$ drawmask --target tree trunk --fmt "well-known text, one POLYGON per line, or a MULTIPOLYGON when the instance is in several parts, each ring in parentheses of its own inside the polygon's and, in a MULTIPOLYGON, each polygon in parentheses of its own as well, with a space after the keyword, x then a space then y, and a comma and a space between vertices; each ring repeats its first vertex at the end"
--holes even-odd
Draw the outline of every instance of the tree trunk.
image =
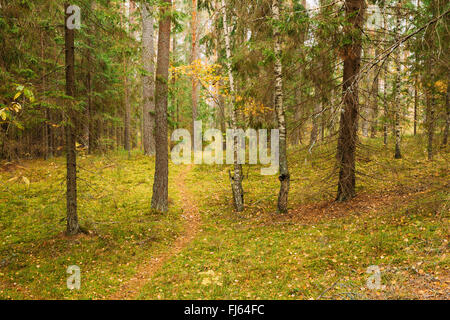
POLYGON ((318 139, 319 131, 319 120, 322 109, 322 106, 318 103, 316 102, 313 113, 312 118, 312 126, 310 138, 310 147, 314 146, 316 143, 318 139))
MULTIPOLYGON (((131 149, 131 108, 129 100, 128 77, 127 71, 128 73, 127 59, 125 53, 125 48, 123 54, 123 75, 124 97, 124 127, 123 134, 124 136, 123 141, 124 149, 130 153, 131 149)), ((128 33, 128 26, 129 12, 127 4, 129 4, 128 0, 125 0, 125 14, 127 21, 125 21, 126 32, 128 33)))
POLYGON ((426 106, 426 117, 427 139, 428 139, 427 148, 428 160, 431 161, 433 160, 433 149, 434 131, 434 127, 435 123, 434 118, 434 97, 432 89, 428 89, 430 90, 427 90, 426 101, 427 105, 426 106))
POLYGON ((87 74, 86 78, 87 100, 87 104, 85 112, 85 120, 83 126, 84 132, 83 136, 85 141, 85 145, 90 155, 92 146, 89 144, 92 140, 91 135, 91 126, 92 128, 91 121, 92 100, 91 79, 91 63, 92 65, 90 47, 91 45, 89 39, 88 41, 89 47, 87 51, 87 74))
POLYGON ((287 133, 285 119, 285 110, 283 102, 283 87, 282 66, 281 57, 282 59, 280 25, 279 27, 280 20, 280 0, 275 0, 273 4, 274 25, 274 35, 275 45, 274 49, 275 57, 275 66, 274 70, 275 76, 275 108, 279 130, 279 151, 279 169, 280 173, 279 178, 281 185, 278 200, 278 212, 283 213, 287 213, 288 209, 288 196, 290 184, 290 175, 288 167, 287 158, 286 141, 287 133))
MULTIPOLYGON (((172 132, 169 134, 171 135, 174 130, 178 128, 178 122, 177 118, 178 110, 178 98, 177 79, 177 75, 175 69, 172 73, 172 84, 171 82, 172 90, 172 105, 171 116, 172 126, 171 125, 172 132)), ((177 39, 175 31, 172 36, 172 64, 175 66, 177 63, 177 39)), ((172 4, 172 9, 174 13, 176 10, 176 1, 174 0, 172 4)))
MULTIPOLYGON (((393 94, 394 108, 393 106, 394 114, 394 124, 395 146, 395 159, 402 159, 401 148, 401 138, 400 115, 401 104, 400 97, 400 75, 401 71, 400 62, 400 54, 396 53, 396 57, 394 62, 396 67, 396 72, 394 80, 393 94)), ((396 41, 398 41, 397 36, 399 34, 400 22, 400 14, 399 5, 396 8, 396 26, 395 31, 396 37, 396 41)))
POLYGON ((352 44, 348 44, 344 48, 343 100, 344 109, 341 115, 337 154, 337 158, 340 171, 339 174, 337 201, 345 201, 355 197, 355 185, 356 181, 355 172, 355 158, 357 134, 358 112, 359 97, 358 92, 358 79, 360 68, 362 46, 361 33, 365 8, 365 0, 345 0, 346 17, 350 26, 346 28, 345 32, 347 36, 352 36, 353 40, 352 44))
MULTIPOLYGON (((67 235, 77 235, 80 231, 77 213, 77 182, 76 147, 76 140, 75 127, 76 115, 73 106, 73 101, 69 100, 67 111, 67 124, 65 129, 66 133, 66 151, 67 173, 66 179, 67 181, 67 192, 66 196, 67 204, 67 235)), ((66 79, 66 92, 67 96, 74 97, 75 91, 75 77, 74 66, 75 62, 74 51, 74 30, 67 27, 67 19, 71 16, 66 12, 70 4, 65 4, 65 57, 66 79)))
POLYGON ((142 34, 143 66, 146 73, 143 77, 143 139, 144 155, 154 155, 155 151, 155 139, 154 135, 155 121, 154 112, 155 114, 155 103, 154 99, 155 91, 154 75, 155 71, 154 62, 154 19, 151 14, 151 9, 147 3, 143 1, 141 9, 143 29, 142 34))
POLYGON ((418 135, 417 134, 417 125, 418 117, 417 113, 418 109, 418 76, 415 77, 414 97, 414 136, 418 135))
POLYGON ((152 208, 159 212, 166 213, 168 210, 168 125, 167 116, 168 94, 168 84, 170 45, 171 17, 171 0, 163 0, 168 5, 160 7, 161 15, 161 19, 159 23, 158 54, 156 76, 155 98, 156 120, 156 130, 155 134, 156 148, 156 153, 155 172, 153 189, 152 208))
POLYGON ((386 67, 384 71, 383 88, 383 110, 384 114, 383 127, 383 138, 384 146, 387 147, 388 141, 388 131, 389 115, 387 101, 387 69, 386 67))
MULTIPOLYGON (((234 207, 237 212, 242 212, 244 209, 244 193, 242 185, 243 176, 242 171, 242 166, 238 162, 238 139, 237 136, 234 140, 234 173, 231 177, 232 190, 233 196, 234 207)), ((234 100, 235 94, 235 87, 233 74, 231 66, 231 41, 228 26, 228 21, 225 0, 222 0, 223 18, 223 23, 225 40, 226 48, 227 65, 231 94, 234 100)), ((238 112, 235 103, 233 102, 232 110, 231 115, 231 123, 232 129, 236 131, 238 129, 238 125, 237 121, 238 117, 238 112)))
POLYGON ((450 82, 448 81, 447 82, 446 104, 446 122, 444 131, 443 142, 443 146, 446 147, 448 143, 448 138, 450 126, 450 82))
MULTIPOLYGON (((193 64, 197 61, 198 57, 198 38, 197 34, 198 30, 198 0, 192 0, 192 20, 191 22, 192 42, 191 63, 193 64)), ((194 123, 198 118, 198 109, 199 91, 199 87, 198 80, 195 75, 192 78, 192 127, 191 129, 193 134, 194 130, 194 123)), ((194 143, 191 144, 194 146, 194 143)))
MULTIPOLYGON (((379 78, 379 74, 376 70, 373 84, 372 89, 372 107, 371 128, 371 138, 376 138, 377 134, 378 120, 378 105, 379 85, 380 81, 379 78)), ((378 50, 375 51, 375 56, 378 56, 378 50)))
MULTIPOLYGON (((44 148, 43 152, 43 156, 44 160, 48 159, 50 154, 49 139, 48 116, 49 112, 47 107, 45 106, 44 106, 42 112, 43 110, 43 116, 44 120, 42 128, 42 136, 43 148, 44 148)), ((46 91, 46 70, 45 65, 44 65, 42 73, 42 84, 43 100, 45 103, 46 97, 45 99, 46 91)), ((43 62, 44 60, 45 56, 44 49, 45 51, 44 42, 44 33, 42 30, 41 32, 40 38, 41 42, 41 58, 43 62)))

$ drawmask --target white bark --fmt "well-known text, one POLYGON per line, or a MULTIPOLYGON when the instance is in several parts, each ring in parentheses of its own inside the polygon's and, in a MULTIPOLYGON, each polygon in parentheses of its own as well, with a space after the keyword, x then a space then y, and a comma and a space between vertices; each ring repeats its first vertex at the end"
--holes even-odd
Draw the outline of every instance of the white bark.
POLYGON ((276 112, 279 130, 279 147, 280 153, 279 166, 280 174, 279 178, 281 185, 278 200, 278 211, 282 213, 287 213, 288 195, 290 183, 290 178, 287 160, 286 137, 285 111, 283 101, 283 88, 282 65, 281 57, 282 57, 281 45, 280 22, 280 0, 274 0, 273 7, 273 13, 275 25, 274 28, 274 34, 275 44, 274 48, 275 54, 275 65, 274 69, 275 77, 275 110, 276 112))
MULTIPOLYGON (((233 98, 233 103, 231 115, 232 127, 233 131, 238 129, 237 120, 237 110, 235 107, 234 99, 235 95, 235 88, 234 79, 231 66, 231 60, 232 56, 231 51, 231 42, 228 25, 228 21, 225 0, 222 0, 223 14, 223 22, 226 50, 227 65, 230 87, 230 93, 233 98)), ((237 212, 243 211, 244 207, 244 198, 242 186, 243 175, 242 174, 242 166, 238 162, 238 145, 236 137, 234 143, 234 174, 231 178, 232 182, 232 188, 235 208, 237 212)))

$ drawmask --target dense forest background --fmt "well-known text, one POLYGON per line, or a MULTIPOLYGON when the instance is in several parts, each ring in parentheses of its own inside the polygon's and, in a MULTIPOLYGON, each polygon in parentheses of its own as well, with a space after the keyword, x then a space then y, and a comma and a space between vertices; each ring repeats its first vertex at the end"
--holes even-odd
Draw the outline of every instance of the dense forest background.
MULTIPOLYGON (((362 51, 359 83, 360 107, 358 127, 362 137, 391 136, 397 119, 400 135, 423 133, 430 134, 430 158, 448 139, 448 4, 444 1, 377 1, 369 3, 361 24, 363 28, 361 38, 362 51)), ((2 159, 45 158, 61 155, 64 144, 64 112, 67 97, 65 91, 63 3, 56 1, 6 1, 1 3, 1 108, 2 112, 1 155, 2 159)), ((75 67, 76 91, 74 104, 77 112, 77 143, 89 153, 121 148, 143 148, 143 83, 146 73, 142 59, 142 20, 139 2, 107 1, 79 1, 82 25, 75 38, 75 67)), ((285 103, 290 144, 313 146, 316 141, 332 143, 338 130, 342 96, 341 88, 343 68, 344 46, 356 39, 342 31, 346 29, 345 10, 339 1, 322 1, 307 6, 307 1, 285 1, 282 8, 280 25, 285 103)), ((229 127, 230 113, 226 95, 216 91, 226 85, 227 73, 214 67, 226 67, 227 61, 223 28, 221 1, 175 1, 173 17, 168 111, 170 128, 190 128, 193 119, 201 119, 220 128, 229 127)), ((270 1, 224 3, 230 12, 231 46, 231 62, 236 80, 235 96, 239 96, 242 114, 239 119, 243 127, 276 127, 273 104, 274 90, 267 90, 274 82, 273 20, 270 1)), ((155 46, 149 56, 155 60, 158 11, 152 3, 150 10, 151 45, 155 46)))
MULTIPOLYGON (((5 173, 0 182, 5 201, 0 198, 3 219, 0 228, 6 239, 11 235, 8 213, 15 197, 46 180, 49 185, 17 203, 37 196, 46 208, 55 194, 62 195, 51 210, 53 224, 65 223, 67 235, 113 232, 104 225, 125 223, 129 219, 123 215, 121 222, 100 222, 93 218, 107 206, 110 216, 119 211, 134 212, 133 204, 121 202, 119 189, 107 189, 112 185, 119 187, 125 178, 122 171, 103 176, 105 170, 120 167, 136 185, 120 189, 123 193, 135 188, 136 196, 128 195, 130 201, 144 201, 137 211, 150 210, 164 214, 161 229, 181 228, 172 211, 198 212, 195 199, 187 200, 184 183, 191 171, 170 164, 170 150, 176 143, 170 139, 175 129, 186 129, 193 133, 194 122, 201 120, 204 128, 233 129, 280 129, 280 162, 278 176, 260 180, 250 167, 237 162, 222 169, 200 167, 189 183, 207 193, 201 201, 219 200, 218 212, 232 210, 235 218, 249 212, 274 211, 281 214, 309 216, 299 206, 325 200, 340 203, 352 202, 360 194, 364 197, 371 191, 399 193, 392 185, 401 186, 406 194, 433 191, 424 203, 436 205, 432 212, 448 212, 448 139, 450 123, 450 31, 450 2, 438 0, 310 0, 96 0, 51 1, 43 0, 0 0, 0 169, 5 173), (67 10, 72 4, 80 8, 81 26, 73 30, 66 24, 75 11, 67 10), (40 169, 64 165, 65 171, 55 173, 55 182, 40 169), (27 169, 26 161, 36 165, 35 169, 27 169), (64 189, 52 190, 53 186, 64 185, 64 189)), ((13 243, 22 245, 22 236, 16 235, 10 247, 4 241, 4 267, 14 260, 13 243)), ((199 218, 194 218, 191 232, 182 237, 179 248, 193 240, 200 227, 199 218)), ((136 234, 143 234, 139 220, 134 226, 136 234)), ((125 242, 124 229, 113 233, 125 242)), ((308 207, 307 211, 321 213, 322 209, 308 207)), ((440 239, 448 239, 448 234, 441 230, 440 239)), ((313 294, 323 297, 322 287, 313 294)), ((378 206, 386 203, 374 196, 378 206)), ((215 291, 212 297, 224 297, 215 291)), ((440 225, 433 219, 429 225, 440 225)), ((109 296, 103 291, 98 297, 109 296)))

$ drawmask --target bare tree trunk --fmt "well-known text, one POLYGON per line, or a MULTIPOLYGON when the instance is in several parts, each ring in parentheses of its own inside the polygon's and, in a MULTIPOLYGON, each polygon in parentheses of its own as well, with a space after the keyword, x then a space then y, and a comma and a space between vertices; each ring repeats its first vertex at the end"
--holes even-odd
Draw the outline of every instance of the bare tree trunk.
POLYGON ((280 29, 279 25, 280 21, 280 0, 275 0, 273 3, 274 27, 275 49, 274 47, 275 59, 275 67, 274 71, 275 75, 275 107, 280 134, 279 149, 279 169, 280 173, 279 178, 281 185, 278 200, 278 212, 283 213, 287 213, 288 209, 288 196, 290 185, 290 175, 288 167, 287 158, 286 141, 287 133, 285 119, 285 110, 283 102, 283 86, 282 65, 281 58, 282 58, 280 29))
MULTIPOLYGON (((42 140, 44 149, 43 153, 43 157, 46 161, 49 157, 50 152, 49 141, 49 134, 48 136, 49 131, 47 121, 48 123, 48 109, 44 104, 43 111, 43 116, 44 120, 42 130, 42 140)), ((44 65, 42 73, 42 89, 44 97, 43 100, 45 103, 46 97, 45 99, 46 89, 46 70, 45 65, 44 65)), ((44 48, 44 34, 42 30, 41 32, 41 58, 43 62, 45 57, 44 48)))
MULTIPOLYGON (((123 56, 123 75, 124 97, 124 129, 123 134, 124 136, 123 141, 124 149, 130 153, 131 149, 131 108, 129 100, 128 76, 127 71, 128 73, 127 59, 125 55, 125 50, 122 54, 123 56)), ((128 28, 129 10, 127 6, 130 2, 127 0, 125 2, 125 14, 127 21, 125 21, 125 26, 128 34, 128 28)))
POLYGON ((53 116, 51 110, 47 110, 47 118, 50 124, 50 125, 47 126, 48 134, 48 158, 53 158, 54 156, 55 144, 54 131, 51 125, 54 117, 53 116))
MULTIPOLYGON (((76 140, 75 127, 76 115, 73 108, 73 102, 69 100, 67 111, 66 140, 67 184, 67 192, 66 196, 67 204, 67 235, 75 235, 81 232, 78 221, 77 208, 77 181, 76 146, 76 140)), ((75 62, 74 49, 74 30, 67 27, 67 19, 71 16, 66 12, 70 4, 65 4, 65 53, 66 81, 66 92, 67 96, 74 97, 75 91, 75 75, 74 66, 75 62)))
POLYGON ((171 19, 171 0, 163 0, 167 5, 160 7, 161 19, 159 23, 158 53, 156 75, 155 98, 156 120, 156 130, 155 134, 156 148, 155 174, 154 179, 152 203, 152 208, 159 212, 166 213, 168 210, 168 121, 167 117, 168 95, 168 86, 170 43, 171 19))
POLYGON ((446 103, 446 122, 444 132, 443 142, 443 146, 446 147, 448 143, 448 138, 450 126, 450 85, 448 81, 447 83, 446 103))
POLYGON ((400 118, 400 114, 399 110, 400 106, 399 94, 400 78, 400 67, 398 63, 397 61, 397 68, 396 66, 397 71, 394 81, 393 95, 394 107, 394 124, 395 146, 395 159, 401 159, 402 157, 400 145, 401 143, 401 135, 400 118))
MULTIPOLYGON (((192 0, 192 19, 191 23, 192 41, 191 63, 195 63, 198 58, 198 38, 197 34, 198 30, 198 0, 192 0)), ((198 118, 198 109, 199 91, 199 87, 198 80, 194 75, 192 78, 192 136, 193 138, 194 127, 194 123, 198 118)), ((193 142, 191 146, 194 146, 193 142)))
MULTIPOLYGON (((244 193, 242 185, 243 176, 242 171, 242 166, 238 162, 238 142, 236 137, 234 141, 234 173, 231 177, 232 190, 233 194, 234 207, 237 212, 242 212, 244 209, 244 193)), ((234 98, 235 96, 235 87, 233 74, 231 66, 231 42, 228 25, 228 21, 225 0, 222 0, 223 18, 224 36, 225 36, 227 64, 230 86, 231 93, 234 98)), ((232 110, 231 115, 231 122, 232 129, 236 131, 238 128, 237 120, 238 118, 238 112, 235 103, 233 102, 232 110)))
POLYGON ((310 141, 310 146, 311 146, 315 145, 318 139, 319 131, 319 119, 321 112, 322 108, 321 104, 317 103, 315 105, 312 117, 312 123, 313 125, 311 130, 310 141))
POLYGON ((292 136, 292 141, 293 145, 300 145, 302 142, 302 127, 300 122, 302 117, 302 103, 303 105, 302 96, 302 92, 299 88, 295 88, 295 96, 294 123, 294 127, 291 134, 292 136))
POLYGON ((356 180, 355 171, 355 160, 357 133, 358 113, 359 96, 358 95, 358 78, 360 70, 360 66, 362 46, 361 33, 365 8, 365 0, 345 0, 346 17, 350 26, 346 28, 345 33, 353 36, 353 43, 349 44, 344 47, 344 53, 343 98, 344 109, 341 115, 337 154, 337 158, 340 171, 339 174, 337 201, 345 201, 354 197, 356 180))
POLYGON ((154 19, 151 12, 153 11, 147 2, 142 2, 142 11, 141 9, 143 27, 142 36, 142 50, 143 66, 146 73, 143 77, 143 139, 144 155, 154 155, 155 151, 155 138, 154 136, 155 120, 154 114, 155 110, 155 103, 154 99, 155 91, 155 85, 154 80, 155 76, 154 57, 155 54, 154 49, 154 19))
MULTIPOLYGON (((88 146, 88 153, 92 155, 92 152, 98 148, 98 141, 95 135, 95 123, 96 121, 94 116, 96 112, 95 113, 92 94, 93 81, 92 80, 92 68, 91 65, 95 64, 92 60, 92 43, 89 37, 88 42, 88 46, 89 46, 87 55, 88 65, 88 77, 87 81, 88 101, 88 142, 87 140, 88 146)), ((90 2, 91 11, 94 12, 96 8, 95 0, 90 2)), ((91 32, 95 33, 95 29, 93 24, 90 25, 91 32)))
MULTIPOLYGON (((177 75, 175 71, 175 69, 172 73, 172 84, 171 82, 172 88, 172 104, 171 117, 172 125, 171 127, 172 131, 173 131, 178 128, 178 122, 177 118, 178 108, 178 98, 177 79, 177 75)), ((177 64, 177 39, 175 31, 172 36, 172 64, 175 65, 177 64)), ((176 10, 176 0, 174 0, 172 4, 172 9, 174 13, 176 10)))
MULTIPOLYGON (((401 71, 400 62, 400 54, 396 53, 396 58, 394 62, 396 66, 396 72, 394 80, 393 94, 394 108, 393 107, 394 113, 394 124, 395 146, 395 159, 402 159, 401 148, 401 138, 400 115, 401 104, 400 95, 401 92, 400 87, 400 75, 401 71)), ((400 25, 400 14, 399 5, 397 5, 396 10, 396 26, 395 31, 396 37, 396 41, 398 41, 397 37, 398 37, 400 25)))
POLYGON ((361 128, 362 136, 366 138, 369 136, 369 120, 368 122, 369 114, 369 106, 365 104, 364 104, 361 109, 363 109, 359 112, 361 112, 362 123, 361 128))
POLYGON ((434 110, 434 94, 431 88, 427 90, 426 99, 426 120, 427 136, 428 140, 427 147, 428 160, 431 161, 433 160, 433 144, 435 127, 434 110))
MULTIPOLYGON (((295 126, 292 134, 293 136, 293 141, 294 145, 300 145, 302 142, 302 125, 300 122, 302 118, 302 113, 304 112, 303 108, 304 108, 303 94, 302 87, 297 87, 295 93, 295 98, 296 104, 294 114, 294 120, 295 126)), ((304 31, 305 32, 301 32, 299 39, 300 44, 303 45, 307 39, 308 33, 307 27, 304 31)), ((301 3, 306 15, 306 0, 301 0, 301 3)), ((311 143, 312 137, 310 137, 310 145, 311 143)), ((302 56, 304 55, 302 52, 302 56)))
MULTIPOLYGON (((92 141, 91 134, 91 126, 92 128, 91 121, 92 100, 91 79, 91 63, 92 65, 90 47, 88 48, 87 57, 87 74, 86 78, 87 100, 87 104, 84 115, 85 119, 83 126, 83 135, 85 147, 87 147, 88 153, 91 153, 92 146, 90 145, 91 139, 92 141)), ((88 41, 89 47, 91 45, 89 39, 88 41)))
POLYGON ((387 72, 385 68, 384 72, 383 87, 383 110, 384 114, 383 127, 383 138, 384 146, 386 147, 388 143, 388 131, 389 115, 387 101, 387 72))
MULTIPOLYGON (((379 85, 380 81, 379 78, 379 74, 376 70, 373 84, 372 89, 372 107, 371 128, 371 138, 376 138, 377 134, 378 120, 378 107, 379 85)), ((376 50, 375 56, 379 55, 378 54, 378 50, 376 50)))
POLYGON ((417 134, 417 127, 418 117, 417 113, 418 109, 418 76, 415 77, 414 97, 414 136, 418 135, 417 134))

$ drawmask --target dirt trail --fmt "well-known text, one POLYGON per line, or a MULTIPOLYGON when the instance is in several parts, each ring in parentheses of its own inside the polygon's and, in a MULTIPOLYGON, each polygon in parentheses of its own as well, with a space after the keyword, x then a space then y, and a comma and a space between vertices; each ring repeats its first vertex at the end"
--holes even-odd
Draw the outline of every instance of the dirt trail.
POLYGON ((135 277, 123 284, 119 291, 113 295, 108 299, 115 300, 124 300, 136 298, 142 288, 167 261, 181 252, 194 238, 199 230, 200 222, 200 217, 198 208, 196 205, 191 193, 186 189, 185 182, 186 175, 191 171, 192 166, 188 166, 177 179, 177 186, 181 196, 183 213, 183 217, 185 220, 184 233, 177 238, 172 246, 166 251, 156 256, 140 267, 135 277))

